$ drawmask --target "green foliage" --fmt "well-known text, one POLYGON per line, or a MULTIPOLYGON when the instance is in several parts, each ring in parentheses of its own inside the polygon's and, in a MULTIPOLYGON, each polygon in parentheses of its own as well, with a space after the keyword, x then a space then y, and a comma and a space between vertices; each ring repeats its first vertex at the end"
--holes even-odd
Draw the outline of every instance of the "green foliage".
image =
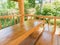
POLYGON ((8 13, 7 9, 1 9, 0 12, 0 16, 8 15, 8 13))
POLYGON ((25 0, 24 5, 25 14, 28 14, 28 10, 26 10, 30 8, 29 5, 29 4, 27 0, 25 0))
POLYGON ((35 6, 35 0, 28 0, 29 4, 29 8, 30 7, 34 8, 35 6))
POLYGON ((50 5, 49 5, 44 5, 42 13, 42 15, 51 15, 51 10, 52 12, 51 7, 50 5))
POLYGON ((38 4, 35 9, 36 9, 36 13, 34 14, 40 15, 41 13, 40 12, 40 8, 38 4))
POLYGON ((40 8, 39 5, 35 8, 36 10, 36 14, 38 15, 42 14, 43 15, 52 15, 52 13, 51 6, 49 5, 44 5, 44 8, 43 6, 41 13, 40 10, 41 6, 40 8))
POLYGON ((8 19, 2 19, 4 18, 0 19, 1 24, 2 22, 2 28, 3 28, 14 25, 18 23, 19 23, 20 17, 19 17, 16 19, 13 18, 13 19, 6 18, 8 19), (18 20, 18 21, 17 22, 17 20, 18 20), (5 21, 6 21, 6 22, 5 23, 5 21))
POLYGON ((29 5, 28 1, 25 0, 24 5, 25 8, 30 8, 29 5))
POLYGON ((10 8, 15 8, 15 6, 16 6, 14 1, 10 1, 8 0, 7 3, 7 5, 8 3, 7 8, 12 9, 10 8))
MULTIPOLYGON (((56 21, 56 25, 60 26, 60 20, 58 18, 56 21)), ((53 26, 54 24, 54 19, 51 19, 50 22, 53 26)))
POLYGON ((60 16, 60 12, 59 14, 60 10, 60 1, 56 0, 55 0, 54 4, 53 2, 54 8, 56 10, 55 14, 57 15, 55 16, 60 16))
POLYGON ((42 7, 37 6, 36 9, 36 14, 41 15, 39 14, 45 15, 56 16, 60 16, 60 2, 54 2, 54 4, 53 2, 51 6, 51 3, 47 3, 43 5, 42 10, 41 12, 40 9, 42 7))

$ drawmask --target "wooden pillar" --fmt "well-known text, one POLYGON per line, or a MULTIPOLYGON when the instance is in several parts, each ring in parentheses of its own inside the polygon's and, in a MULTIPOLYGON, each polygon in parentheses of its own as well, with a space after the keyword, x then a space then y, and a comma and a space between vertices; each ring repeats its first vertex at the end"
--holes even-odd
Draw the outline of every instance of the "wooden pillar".
POLYGON ((23 24, 24 20, 24 0, 18 0, 19 10, 21 16, 20 19, 20 24, 23 24))

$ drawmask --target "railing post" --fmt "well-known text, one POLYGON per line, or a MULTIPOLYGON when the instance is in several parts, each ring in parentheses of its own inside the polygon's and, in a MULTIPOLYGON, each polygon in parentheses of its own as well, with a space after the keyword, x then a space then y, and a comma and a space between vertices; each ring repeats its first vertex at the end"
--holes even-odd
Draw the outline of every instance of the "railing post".
POLYGON ((53 45, 54 37, 54 35, 56 31, 56 15, 54 18, 54 28, 52 36, 52 40, 51 41, 52 45, 53 45))
POLYGON ((50 19, 49 17, 48 24, 48 32, 50 29, 50 19))
POLYGON ((56 15, 54 18, 54 30, 53 34, 55 34, 56 28, 56 15))
POLYGON ((45 28, 44 25, 45 27, 45 20, 43 16, 43 32, 45 28))
POLYGON ((0 30, 2 28, 1 21, 0 19, 0 30))
POLYGON ((0 30, 1 28, 1 23, 0 25, 0 30))

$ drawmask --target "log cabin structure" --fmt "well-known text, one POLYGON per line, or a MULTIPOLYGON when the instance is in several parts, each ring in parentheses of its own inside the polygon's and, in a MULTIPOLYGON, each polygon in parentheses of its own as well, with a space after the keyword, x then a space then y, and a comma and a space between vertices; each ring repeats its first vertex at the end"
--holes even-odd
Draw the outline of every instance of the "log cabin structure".
MULTIPOLYGON (((14 15, 14 16, 0 16, 0 20, 2 18, 6 19, 6 18, 9 18, 12 19, 14 16, 20 17, 20 23, 19 24, 15 24, 15 25, 6 28, 7 28, 1 29, 3 27, 1 26, 1 22, 0 22, 0 28, 1 30, 0 30, 0 45, 60 45, 60 36, 59 36, 60 34, 57 35, 55 35, 55 32, 56 32, 56 19, 60 19, 60 17, 55 17, 55 16, 36 16, 36 15, 24 14, 24 0, 14 0, 14 1, 17 1, 19 5, 18 6, 19 6, 19 12, 20 12, 20 15, 14 15), (54 19, 54 25, 52 31, 49 31, 49 28, 47 32, 44 27, 46 22, 44 19, 49 18, 49 19, 54 19), (24 21, 24 17, 29 17, 30 16, 30 17, 34 17, 34 19, 27 19, 27 21, 24 21), (40 18, 38 20, 35 19, 35 17, 37 17, 40 18), (39 20, 40 19, 43 18, 43 20, 39 20), (42 30, 40 28, 42 28, 42 30), (42 27, 39 26, 42 26, 42 27), (59 41, 57 42, 57 41, 59 41), (42 27, 43 27, 43 28, 42 27)), ((50 23, 50 22, 49 22, 50 23)))

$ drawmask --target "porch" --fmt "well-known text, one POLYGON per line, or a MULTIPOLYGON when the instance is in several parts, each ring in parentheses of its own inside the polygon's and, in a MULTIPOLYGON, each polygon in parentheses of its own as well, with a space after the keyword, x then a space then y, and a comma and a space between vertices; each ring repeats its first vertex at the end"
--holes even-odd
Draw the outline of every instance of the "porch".
MULTIPOLYGON (((9 19, 9 25, 11 26, 8 27, 6 24, 6 20, 4 20, 5 23, 4 22, 5 27, 3 29, 2 26, 3 28, 1 20, 0 21, 0 45, 60 45, 60 35, 59 31, 60 32, 58 27, 57 29, 56 20, 59 19, 60 19, 60 17, 52 16, 40 16, 28 14, 24 14, 24 2, 23 1, 25 0, 18 0, 19 8, 19 10, 20 14, 18 15, 11 16, 13 15, 5 16, 0 16, 0 19, 5 19, 9 19), (52 19, 54 20, 54 24, 52 26, 50 23, 50 19, 52 19), (10 20, 14 19, 14 25, 10 25, 12 23, 12 21, 10 20), (49 19, 48 21, 45 19, 49 19), (15 19, 18 18, 20 19, 15 19), (20 21, 19 22, 19 20, 20 20, 20 21), (17 24, 17 22, 18 22, 18 23, 17 24), (48 22, 48 23, 47 24, 47 22, 48 22)), ((3 21, 3 20, 2 20, 2 21, 3 21)))

